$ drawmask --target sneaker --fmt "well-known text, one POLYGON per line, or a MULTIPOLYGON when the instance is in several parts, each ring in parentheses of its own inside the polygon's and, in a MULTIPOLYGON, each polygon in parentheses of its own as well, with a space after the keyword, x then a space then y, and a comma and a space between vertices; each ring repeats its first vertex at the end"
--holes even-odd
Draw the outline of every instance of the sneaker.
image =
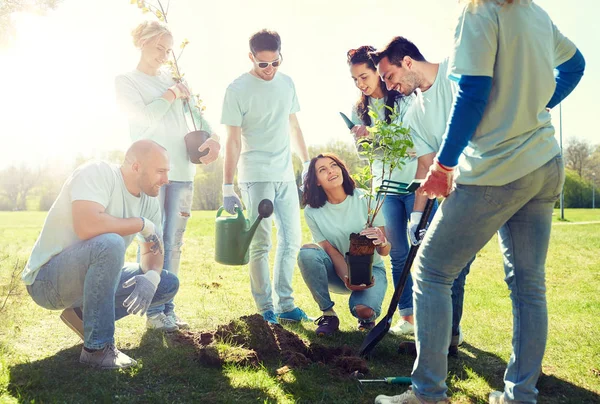
POLYGON ((489 396, 489 403, 492 404, 503 404, 507 402, 504 398, 504 393, 500 391, 493 391, 489 396))
POLYGON ((457 356, 458 354, 458 347, 463 344, 464 340, 462 330, 459 326, 459 335, 456 336, 452 336, 451 341, 451 343, 449 347, 449 355, 453 356, 457 356))
POLYGON ((323 315, 315 320, 314 323, 318 326, 316 330, 317 336, 328 336, 339 330, 339 324, 340 324, 338 316, 329 316, 323 315))
POLYGON ((279 324, 279 323, 275 314, 272 310, 266 310, 262 315, 264 320, 271 324, 279 324))
POLYGON ((421 399, 417 397, 410 387, 406 392, 400 395, 392 396, 380 395, 375 398, 375 404, 442 404, 449 403, 449 400, 431 401, 426 401, 421 399))
POLYGON ((294 322, 309 321, 313 321, 306 314, 302 309, 297 307, 292 310, 287 312, 281 313, 277 313, 277 317, 280 322, 294 322))
POLYGON ((81 308, 77 307, 78 308, 68 308, 63 311, 60 316, 60 319, 79 336, 82 341, 84 340, 84 334, 83 317, 82 313, 81 308))
POLYGON ((100 350, 89 352, 82 348, 81 354, 79 359, 80 363, 86 364, 99 369, 123 369, 138 365, 136 364, 138 362, 118 350, 113 344, 110 344, 100 350))
POLYGON ((373 321, 366 321, 358 320, 358 324, 357 329, 360 331, 369 331, 375 327, 376 323, 373 321))
POLYGON ((388 332, 394 335, 414 335, 414 325, 407 321, 402 319, 400 319, 396 325, 390 328, 388 332))
POLYGON ((173 312, 169 313, 165 315, 170 318, 172 322, 176 324, 178 328, 183 330, 185 329, 189 329, 189 323, 186 322, 179 317, 173 312))
POLYGON ((147 317, 146 327, 149 329, 154 329, 169 332, 177 331, 179 328, 175 323, 172 318, 168 316, 161 312, 156 315, 147 317))

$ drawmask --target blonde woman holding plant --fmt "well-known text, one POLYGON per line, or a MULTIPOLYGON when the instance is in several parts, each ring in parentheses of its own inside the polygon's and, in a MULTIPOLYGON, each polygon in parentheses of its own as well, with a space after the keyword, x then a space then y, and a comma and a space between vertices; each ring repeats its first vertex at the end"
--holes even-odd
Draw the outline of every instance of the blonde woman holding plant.
MULTIPOLYGON (((193 182, 196 170, 189 159, 184 138, 189 131, 185 115, 190 113, 184 101, 190 98, 190 91, 184 83, 176 81, 170 71, 161 67, 173 56, 173 37, 167 26, 157 21, 145 21, 132 31, 133 43, 140 52, 139 62, 134 70, 118 76, 115 81, 118 102, 127 114, 129 122, 131 140, 148 139, 155 141, 166 149, 169 155, 171 164, 168 183, 161 188, 159 196, 161 205, 163 234, 165 251, 164 269, 178 275, 183 237, 190 214, 193 196, 193 182)), ((187 328, 188 324, 180 319, 175 313, 172 299, 164 305, 155 307, 148 311, 147 327, 167 331, 174 331, 180 328, 187 328)), ((199 147, 199 151, 208 150, 208 154, 201 158, 202 164, 209 164, 218 158, 220 147, 217 136, 214 134, 199 147)), ((211 127, 196 108, 191 109, 197 127, 212 134, 211 127)))

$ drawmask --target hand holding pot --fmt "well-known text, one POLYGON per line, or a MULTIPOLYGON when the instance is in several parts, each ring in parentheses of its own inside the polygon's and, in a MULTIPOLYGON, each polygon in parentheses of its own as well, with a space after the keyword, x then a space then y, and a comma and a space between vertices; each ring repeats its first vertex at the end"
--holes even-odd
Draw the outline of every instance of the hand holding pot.
POLYGON ((377 246, 383 247, 387 245, 387 240, 382 230, 378 227, 370 227, 361 231, 360 234, 363 235, 372 240, 373 244, 377 246))
POLYGON ((350 284, 349 277, 345 275, 344 279, 344 283, 347 289, 348 289, 352 291, 360 291, 368 289, 374 286, 375 282, 375 278, 373 276, 371 279, 371 283, 368 285, 363 284, 359 285, 354 285, 350 284))
POLYGON ((204 142, 198 149, 199 152, 204 152, 202 151, 208 150, 208 154, 204 155, 205 156, 200 157, 200 162, 206 165, 211 163, 217 159, 219 155, 220 149, 220 144, 213 135, 204 142))

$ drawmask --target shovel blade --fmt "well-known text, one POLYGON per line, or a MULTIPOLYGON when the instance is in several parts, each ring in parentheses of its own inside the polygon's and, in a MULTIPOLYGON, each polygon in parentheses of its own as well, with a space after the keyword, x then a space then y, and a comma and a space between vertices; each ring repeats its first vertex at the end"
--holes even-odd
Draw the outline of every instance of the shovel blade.
POLYGON ((376 326, 372 328, 366 336, 359 350, 359 355, 364 357, 368 355, 373 349, 383 338, 389 330, 391 323, 391 319, 386 316, 378 322, 376 326))

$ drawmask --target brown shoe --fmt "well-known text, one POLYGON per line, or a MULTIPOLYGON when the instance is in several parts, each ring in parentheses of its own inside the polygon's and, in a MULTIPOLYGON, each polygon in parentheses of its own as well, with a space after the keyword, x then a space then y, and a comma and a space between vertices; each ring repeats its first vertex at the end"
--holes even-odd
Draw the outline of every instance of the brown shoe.
POLYGON ((81 308, 77 307, 78 308, 68 308, 63 311, 60 316, 60 319, 80 337, 83 342, 84 339, 84 329, 82 317, 83 317, 82 313, 81 308))
POLYGON ((99 369, 123 369, 138 365, 136 364, 138 362, 118 350, 112 343, 100 350, 89 352, 82 348, 81 354, 79 359, 80 363, 86 364, 99 369))

